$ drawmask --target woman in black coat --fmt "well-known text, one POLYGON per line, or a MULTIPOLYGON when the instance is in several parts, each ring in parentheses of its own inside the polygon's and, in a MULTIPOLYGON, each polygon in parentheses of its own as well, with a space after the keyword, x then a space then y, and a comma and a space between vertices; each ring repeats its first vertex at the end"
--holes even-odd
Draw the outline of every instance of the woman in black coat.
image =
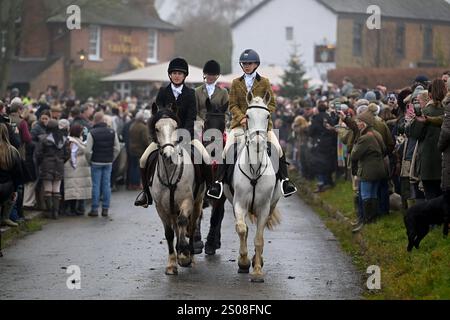
POLYGON ((322 192, 324 188, 333 185, 332 174, 335 171, 337 159, 337 147, 336 143, 337 135, 333 126, 333 121, 326 111, 327 109, 326 105, 320 104, 318 108, 318 113, 312 118, 311 125, 309 128, 309 134, 313 142, 313 148, 311 152, 313 168, 315 174, 319 180, 317 192, 322 192))
POLYGON ((44 191, 45 193, 44 198, 47 208, 52 214, 52 218, 56 220, 60 202, 60 190, 61 182, 64 177, 64 163, 70 158, 69 144, 67 139, 58 127, 58 122, 55 120, 50 120, 47 126, 47 134, 40 138, 35 154, 39 169, 39 178, 43 181, 44 191))

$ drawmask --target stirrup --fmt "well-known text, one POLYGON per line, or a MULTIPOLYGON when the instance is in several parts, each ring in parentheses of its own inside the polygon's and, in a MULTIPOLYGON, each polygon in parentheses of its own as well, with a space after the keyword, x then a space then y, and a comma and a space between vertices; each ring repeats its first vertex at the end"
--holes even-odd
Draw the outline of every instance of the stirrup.
POLYGON ((291 181, 287 178, 281 180, 280 187, 282 193, 284 197, 288 197, 296 193, 297 193, 298 190, 296 186, 293 184, 292 185, 294 189, 292 192, 290 192, 286 193, 283 188, 284 181, 285 182, 289 182, 291 181))
POLYGON ((220 186, 220 190, 219 195, 220 196, 212 195, 210 192, 211 187, 207 192, 207 196, 214 199, 220 200, 222 198, 223 194, 223 183, 219 181, 217 181, 214 183, 220 186))
POLYGON ((149 206, 149 200, 146 193, 144 192, 146 191, 141 191, 138 195, 135 201, 134 205, 140 207, 148 208, 149 206), (144 194, 146 203, 144 204, 139 204, 137 203, 139 198, 140 198, 142 194, 144 194))

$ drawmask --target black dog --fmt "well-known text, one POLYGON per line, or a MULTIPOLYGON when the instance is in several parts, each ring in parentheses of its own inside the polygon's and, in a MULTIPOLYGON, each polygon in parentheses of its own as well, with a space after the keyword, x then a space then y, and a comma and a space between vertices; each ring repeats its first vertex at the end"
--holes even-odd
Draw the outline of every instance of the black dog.
MULTIPOLYGON (((445 218, 445 206, 444 196, 440 196, 440 197, 418 204, 408 209, 406 216, 404 217, 404 221, 407 233, 409 243, 406 251, 411 252, 413 248, 419 249, 419 245, 421 241, 429 232, 431 225, 443 225, 445 218)), ((444 228, 444 236, 448 227, 448 221, 446 221, 447 228, 444 228)))

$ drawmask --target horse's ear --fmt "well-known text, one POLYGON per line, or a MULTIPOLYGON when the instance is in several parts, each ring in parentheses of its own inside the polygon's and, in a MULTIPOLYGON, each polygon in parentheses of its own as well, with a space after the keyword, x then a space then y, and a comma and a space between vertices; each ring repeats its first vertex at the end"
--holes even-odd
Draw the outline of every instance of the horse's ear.
POLYGON ((210 112, 208 113, 212 112, 212 105, 210 99, 211 98, 207 98, 205 103, 207 112, 210 112))
POLYGON ((249 107, 254 98, 252 91, 249 91, 246 97, 247 101, 247 105, 248 103, 249 107))
POLYGON ((156 115, 156 114, 158 111, 158 107, 156 103, 153 103, 152 108, 152 116, 156 115))
POLYGON ((266 92, 263 99, 264 103, 267 105, 269 104, 272 98, 271 93, 268 91, 266 91, 266 92))

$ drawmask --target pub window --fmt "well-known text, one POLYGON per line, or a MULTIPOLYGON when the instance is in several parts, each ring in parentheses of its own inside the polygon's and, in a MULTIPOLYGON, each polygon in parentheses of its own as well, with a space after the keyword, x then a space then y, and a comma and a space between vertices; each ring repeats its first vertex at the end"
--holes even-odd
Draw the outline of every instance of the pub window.
POLYGON ((432 26, 428 25, 426 25, 424 29, 424 45, 423 58, 426 59, 433 59, 433 31, 432 26))
POLYGON ((362 22, 356 21, 355 21, 353 25, 353 56, 362 56, 362 42, 363 30, 364 26, 362 22))
POLYGON ((286 39, 287 41, 291 41, 294 40, 294 28, 292 27, 286 27, 286 39))
POLYGON ((405 28, 404 24, 399 24, 397 25, 396 34, 396 53, 397 57, 402 58, 405 56, 405 28))
POLYGON ((149 30, 148 39, 148 53, 147 62, 150 63, 154 63, 158 61, 157 52, 157 47, 158 35, 156 30, 149 30))
POLYGON ((101 46, 101 30, 100 26, 95 25, 91 25, 89 28, 89 60, 100 60, 101 58, 101 54, 100 50, 101 46))

